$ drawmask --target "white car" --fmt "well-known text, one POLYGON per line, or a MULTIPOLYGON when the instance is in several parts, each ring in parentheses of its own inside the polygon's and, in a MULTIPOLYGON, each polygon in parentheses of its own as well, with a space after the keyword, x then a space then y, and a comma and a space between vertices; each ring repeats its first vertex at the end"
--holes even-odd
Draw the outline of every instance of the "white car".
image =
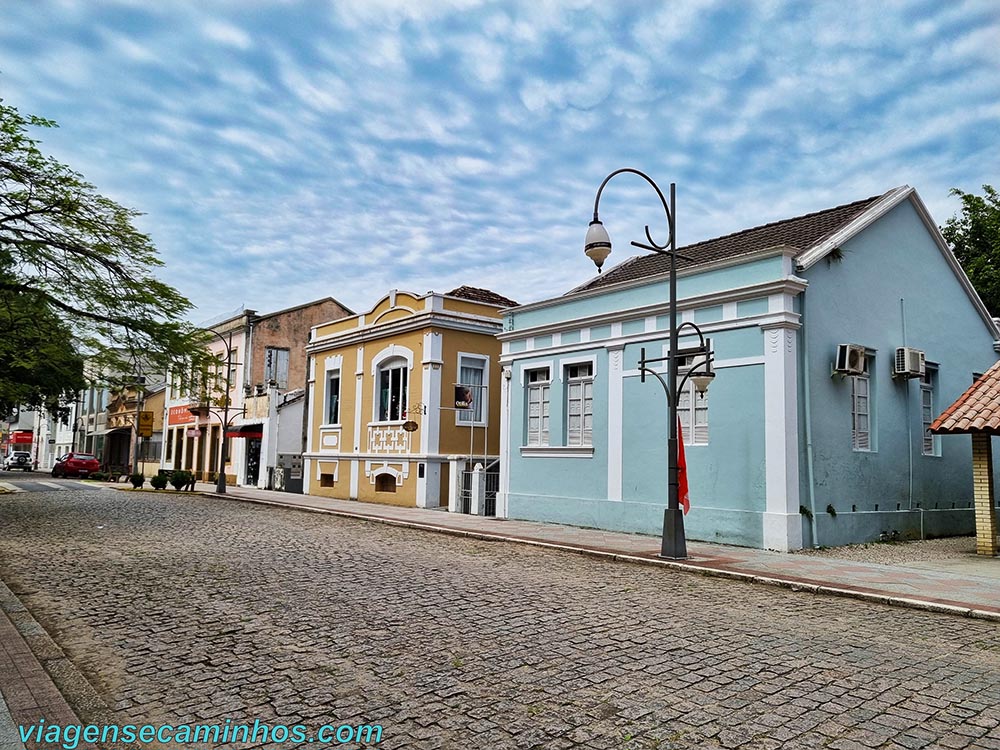
POLYGON ((5 457, 3 465, 4 470, 10 471, 18 469, 25 471, 31 471, 32 467, 31 454, 27 451, 13 451, 5 457))

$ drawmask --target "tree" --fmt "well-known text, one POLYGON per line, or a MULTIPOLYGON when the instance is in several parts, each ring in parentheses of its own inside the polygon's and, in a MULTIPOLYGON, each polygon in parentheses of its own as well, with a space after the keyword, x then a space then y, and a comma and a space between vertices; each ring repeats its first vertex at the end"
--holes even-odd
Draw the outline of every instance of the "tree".
POLYGON ((76 351, 71 332, 51 310, 30 296, 2 292, 0 296, 0 360, 3 370, 0 380, 0 414, 9 414, 22 405, 45 411, 64 418, 68 413, 67 404, 75 400, 77 393, 85 387, 83 358, 76 351))
POLYGON ((956 189, 950 190, 951 194, 959 196, 962 201, 962 212, 948 220, 941 230, 983 301, 992 315, 1000 315, 1000 196, 991 185, 983 185, 984 196, 979 196, 956 189))
POLYGON ((67 355, 64 363, 57 355, 45 376, 47 382, 36 395, 50 394, 59 382, 75 388, 79 382, 62 366, 75 356, 86 356, 98 371, 121 373, 124 379, 136 375, 139 361, 165 372, 177 360, 204 357, 203 342, 181 318, 192 304, 175 289, 153 277, 151 270, 162 265, 150 238, 136 229, 132 222, 139 214, 103 196, 79 174, 39 150, 37 141, 28 134, 29 127, 54 128, 55 122, 35 116, 24 116, 0 99, 0 302, 9 305, 6 334, 14 342, 0 351, 0 391, 17 392, 13 378, 25 376, 15 357, 28 357, 22 348, 42 341, 29 329, 39 320, 53 340, 44 349, 55 356, 57 348, 67 355), (25 316, 29 310, 38 317, 25 316))

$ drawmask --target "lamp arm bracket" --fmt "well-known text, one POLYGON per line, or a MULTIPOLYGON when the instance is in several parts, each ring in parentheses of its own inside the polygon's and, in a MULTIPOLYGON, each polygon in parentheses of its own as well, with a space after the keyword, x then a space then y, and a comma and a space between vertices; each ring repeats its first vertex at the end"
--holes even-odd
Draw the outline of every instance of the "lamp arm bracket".
POLYGON ((657 372, 644 366, 640 362, 639 370, 654 376, 660 383, 664 390, 668 405, 672 404, 673 399, 669 387, 661 375, 657 372))
POLYGON ((699 367, 711 365, 712 357, 710 353, 703 354, 704 359, 696 364, 691 366, 681 379, 678 385, 678 393, 682 390, 690 378, 690 377, 710 373, 707 369, 703 372, 698 371, 699 367))
POLYGON ((667 243, 661 245, 652 239, 648 225, 645 228, 646 237, 652 247, 646 249, 665 251, 672 246, 674 223, 671 207, 660 188, 648 175, 634 168, 621 168, 609 174, 600 185, 595 198, 593 221, 599 221, 599 202, 604 189, 611 179, 620 174, 625 173, 635 174, 643 179, 653 188, 660 200, 667 219, 669 233, 667 243))

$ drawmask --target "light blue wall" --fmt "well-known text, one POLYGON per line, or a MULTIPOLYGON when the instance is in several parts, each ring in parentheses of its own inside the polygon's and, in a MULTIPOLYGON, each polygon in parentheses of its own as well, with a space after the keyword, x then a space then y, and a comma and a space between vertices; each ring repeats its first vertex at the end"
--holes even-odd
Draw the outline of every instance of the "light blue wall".
MULTIPOLYGON (((912 530, 920 517, 910 509, 969 508, 972 499, 971 448, 967 436, 941 436, 942 457, 922 456, 919 381, 891 378, 894 349, 904 344, 900 298, 905 308, 906 345, 925 350, 927 359, 940 364, 935 392, 935 413, 939 413, 970 385, 973 370, 983 371, 994 363, 993 338, 909 202, 905 202, 843 246, 841 260, 821 261, 801 274, 810 281, 804 297, 808 360, 802 359, 809 381, 815 475, 814 486, 819 544, 830 545, 876 538, 882 530, 912 530), (877 350, 871 375, 875 412, 875 451, 866 453, 851 450, 851 378, 830 374, 838 344, 855 343, 877 350), (836 518, 825 512, 829 504, 836 510, 836 518)), ((933 533, 972 532, 973 515, 971 511, 935 515, 933 533)), ((805 461, 800 462, 803 504, 808 504, 809 479, 805 461)))
MULTIPOLYGON (((521 385, 521 371, 552 361, 556 372, 561 367, 559 355, 519 359, 514 365, 511 399, 511 431, 509 517, 653 534, 660 533, 667 489, 666 452, 667 403, 662 388, 651 376, 641 383, 636 369, 641 347, 645 345, 648 357, 660 357, 666 338, 625 346, 622 353, 623 377, 622 437, 608 434, 608 355, 606 347, 580 348, 565 356, 574 359, 593 352, 598 360, 595 380, 594 453, 592 458, 521 456, 520 448, 524 440, 525 389, 521 385), (608 501, 608 443, 623 440, 622 501, 608 501)), ((710 446, 687 446, 687 459, 693 509, 686 520, 689 538, 757 546, 761 545, 761 516, 764 506, 763 365, 720 367, 709 394, 710 446)), ((751 327, 713 333, 713 346, 719 359, 761 357, 763 336, 759 328, 751 327)), ((552 446, 563 442, 556 431, 563 421, 565 392, 554 378, 551 394, 552 446)))
MULTIPOLYGON (((669 299, 668 281, 663 280, 656 283, 584 297, 575 297, 541 308, 525 310, 514 310, 506 315, 504 331, 513 331, 595 315, 627 310, 648 305, 665 304, 669 299)), ((781 276, 782 257, 771 257, 690 276, 678 277, 678 299, 706 294, 720 290, 745 286, 771 281, 781 276)))

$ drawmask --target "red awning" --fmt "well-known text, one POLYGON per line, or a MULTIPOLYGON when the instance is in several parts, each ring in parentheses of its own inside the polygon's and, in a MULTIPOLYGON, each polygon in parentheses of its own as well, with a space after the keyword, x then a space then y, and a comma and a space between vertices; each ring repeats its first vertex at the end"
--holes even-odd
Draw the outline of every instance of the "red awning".
POLYGON ((259 431, 254 432, 246 431, 231 431, 226 433, 226 436, 232 438, 257 438, 259 439, 263 437, 263 433, 259 431))

